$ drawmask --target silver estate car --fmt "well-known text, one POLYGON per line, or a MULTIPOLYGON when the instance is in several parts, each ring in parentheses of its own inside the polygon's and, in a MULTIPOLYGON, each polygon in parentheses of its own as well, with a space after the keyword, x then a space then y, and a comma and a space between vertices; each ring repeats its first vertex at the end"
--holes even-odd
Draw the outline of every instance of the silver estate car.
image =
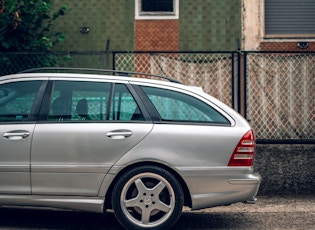
POLYGON ((260 185, 261 177, 254 172, 253 165, 255 146, 255 139, 253 131, 245 119, 231 108, 197 88, 163 80, 157 80, 135 77, 80 73, 49 73, 23 73, 0 77, 0 206, 28 206, 42 208, 49 207, 102 213, 109 209, 113 210, 119 222, 127 229, 168 229, 179 219, 183 206, 189 207, 193 210, 254 200, 260 185))

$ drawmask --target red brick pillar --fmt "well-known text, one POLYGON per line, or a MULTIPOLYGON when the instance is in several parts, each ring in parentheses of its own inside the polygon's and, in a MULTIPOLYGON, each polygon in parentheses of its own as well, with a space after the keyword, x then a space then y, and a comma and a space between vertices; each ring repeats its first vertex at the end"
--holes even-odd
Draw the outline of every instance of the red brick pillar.
MULTIPOLYGON (((135 20, 135 51, 179 51, 179 24, 178 20, 135 20)), ((135 72, 142 72, 151 73, 150 66, 150 56, 146 57, 142 54, 135 57, 135 72)))

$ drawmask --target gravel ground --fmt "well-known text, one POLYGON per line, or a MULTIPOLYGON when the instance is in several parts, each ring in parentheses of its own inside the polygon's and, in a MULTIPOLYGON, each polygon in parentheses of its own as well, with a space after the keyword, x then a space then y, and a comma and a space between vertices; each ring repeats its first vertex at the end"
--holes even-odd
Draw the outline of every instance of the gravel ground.
MULTIPOLYGON (((247 204, 239 203, 224 207, 218 207, 196 211, 191 211, 185 208, 181 217, 176 225, 171 229, 178 230, 204 230, 217 229, 221 230, 234 229, 256 230, 263 229, 272 229, 279 230, 296 229, 315 230, 315 196, 302 197, 258 197, 258 201, 254 204, 247 204)), ((105 216, 98 214, 80 212, 47 210, 21 209, 13 208, 0 208, 0 229, 76 229, 87 230, 93 229, 124 230, 117 221, 112 211, 105 216)))
POLYGON ((302 196, 300 197, 258 197, 256 204, 248 204, 238 203, 228 206, 201 210, 192 212, 188 211, 183 214, 182 219, 187 219, 187 222, 191 221, 195 221, 195 227, 192 223, 190 226, 177 224, 175 229, 246 229, 250 230, 265 229, 275 229, 279 230, 292 229, 296 229, 315 230, 315 196, 302 196))

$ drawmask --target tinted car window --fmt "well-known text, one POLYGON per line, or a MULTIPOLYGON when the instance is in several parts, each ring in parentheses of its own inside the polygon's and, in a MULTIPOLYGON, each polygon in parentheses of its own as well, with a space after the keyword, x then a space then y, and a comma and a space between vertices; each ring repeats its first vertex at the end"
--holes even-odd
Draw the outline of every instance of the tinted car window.
POLYGON ((49 120, 57 120, 61 121, 66 120, 74 121, 83 120, 106 120, 107 105, 109 97, 110 89, 111 84, 109 83, 70 81, 56 81, 55 84, 51 101, 50 111, 49 116, 49 120))
POLYGON ((0 92, 1 90, 0 99, 0 122, 12 122, 27 121, 29 117, 30 113, 41 83, 41 81, 27 81, 23 82, 16 82, 4 84, 0 86, 0 92))
POLYGON ((170 121, 193 122, 204 122, 209 123, 230 124, 228 120, 221 114, 209 105, 198 99, 189 95, 182 93, 170 90, 150 87, 142 87, 142 88, 149 98, 152 103, 155 107, 163 121, 170 121))
POLYGON ((66 120, 70 121, 89 120, 99 121, 106 120, 111 120, 126 121, 134 119, 134 113, 140 113, 137 104, 125 85, 121 84, 117 84, 96 82, 65 81, 56 81, 51 102, 49 116, 49 120, 53 120, 62 121, 66 120))
POLYGON ((139 108, 133 97, 125 85, 121 84, 115 84, 114 91, 113 99, 111 105, 111 113, 109 117, 110 120, 119 120, 123 121, 134 120, 144 120, 139 108))

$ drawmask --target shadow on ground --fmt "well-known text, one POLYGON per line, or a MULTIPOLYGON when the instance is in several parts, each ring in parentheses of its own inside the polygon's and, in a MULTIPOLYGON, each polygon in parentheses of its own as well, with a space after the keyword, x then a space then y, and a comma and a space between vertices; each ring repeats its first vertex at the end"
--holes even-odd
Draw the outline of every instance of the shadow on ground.
MULTIPOLYGON (((279 197, 273 198, 266 197, 258 200, 257 204, 249 205, 239 203, 224 207, 211 208, 193 212, 188 210, 185 210, 179 220, 171 230, 208 230, 212 229, 227 230, 234 230, 238 229, 247 230, 274 229, 280 230, 295 229, 314 229, 315 223, 315 199, 312 195, 311 197, 303 197, 283 198, 279 197)), ((61 229, 100 230, 123 230, 112 211, 106 215, 83 212, 29 209, 9 208, 0 208, 0 230, 5 229, 36 229, 57 230, 61 229)))
MULTIPOLYGON (((18 209, 4 208, 0 210, 0 229, 80 229, 82 230, 89 229, 101 230, 99 229, 123 230, 112 212, 109 213, 105 216, 100 214, 63 211, 46 210, 18 209)), ((225 213, 202 213, 184 212, 176 225, 172 229, 180 230, 197 229, 244 229, 244 223, 240 221, 239 214, 233 213, 229 214, 225 213)), ((250 226, 250 220, 246 220, 246 225, 250 226)))

